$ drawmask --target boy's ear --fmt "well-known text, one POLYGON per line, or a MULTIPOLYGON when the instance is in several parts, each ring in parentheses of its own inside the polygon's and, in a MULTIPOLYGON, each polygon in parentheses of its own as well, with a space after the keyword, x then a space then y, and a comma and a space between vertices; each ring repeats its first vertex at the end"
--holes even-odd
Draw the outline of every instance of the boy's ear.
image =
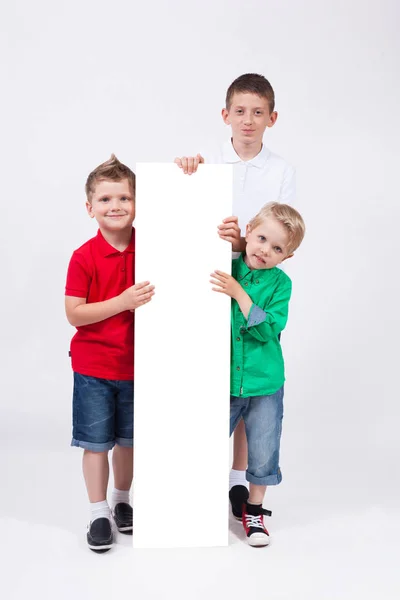
POLYGON ((223 108, 221 112, 222 117, 224 122, 226 125, 230 125, 229 112, 226 108, 223 108))
POLYGON ((87 201, 86 204, 86 208, 88 213, 91 218, 94 218, 94 215, 92 209, 92 205, 91 203, 87 201))
POLYGON ((249 224, 247 224, 246 227, 246 231, 245 238, 247 242, 247 238, 249 234, 251 231, 249 224))
POLYGON ((268 123, 267 127, 271 127, 276 123, 278 116, 278 115, 277 111, 273 111, 270 115, 269 123, 268 123))
POLYGON ((288 259, 289 259, 294 256, 294 253, 291 253, 291 254, 285 257, 281 262, 283 262, 288 259))

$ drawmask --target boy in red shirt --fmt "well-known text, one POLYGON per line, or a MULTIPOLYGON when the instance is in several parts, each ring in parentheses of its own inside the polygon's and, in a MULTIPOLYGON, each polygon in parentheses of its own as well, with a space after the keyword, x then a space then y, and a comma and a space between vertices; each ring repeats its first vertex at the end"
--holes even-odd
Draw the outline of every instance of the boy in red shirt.
POLYGON ((150 301, 155 290, 148 280, 134 285, 135 230, 132 226, 135 215, 135 174, 112 154, 111 159, 91 171, 86 183, 87 210, 90 217, 95 218, 99 226, 98 234, 74 252, 69 264, 65 293, 65 306, 68 322, 78 329, 71 342, 70 354, 74 373, 73 408, 73 436, 71 445, 83 448, 83 471, 90 503, 91 515, 87 536, 89 548, 98 552, 110 550, 113 543, 111 513, 120 532, 132 533, 132 508, 129 502, 129 495, 133 474, 133 402, 134 310, 150 301), (106 499, 109 474, 108 451, 114 447, 112 461, 115 488, 112 493, 111 511, 106 499))

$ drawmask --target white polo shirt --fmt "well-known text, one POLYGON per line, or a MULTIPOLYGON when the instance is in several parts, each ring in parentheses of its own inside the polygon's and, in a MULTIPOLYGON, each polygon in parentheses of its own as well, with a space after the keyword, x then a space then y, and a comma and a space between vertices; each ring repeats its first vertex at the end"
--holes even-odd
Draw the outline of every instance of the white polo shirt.
POLYGON ((206 164, 233 164, 233 215, 238 217, 242 235, 244 236, 247 223, 256 215, 263 205, 271 201, 276 201, 293 205, 295 201, 295 170, 281 157, 273 153, 263 145, 259 154, 250 160, 242 161, 233 148, 231 139, 220 147, 217 151, 203 154, 206 164))

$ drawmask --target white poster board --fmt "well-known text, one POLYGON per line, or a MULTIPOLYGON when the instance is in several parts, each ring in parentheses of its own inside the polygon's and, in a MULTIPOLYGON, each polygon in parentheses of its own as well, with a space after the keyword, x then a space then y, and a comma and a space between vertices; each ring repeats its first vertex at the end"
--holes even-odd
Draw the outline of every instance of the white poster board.
POLYGON ((232 213, 232 171, 229 165, 201 165, 197 173, 191 176, 186 175, 174 164, 156 164, 142 163, 137 165, 136 226, 136 282, 148 280, 156 286, 156 293, 151 302, 137 310, 135 315, 134 484, 133 488, 134 518, 133 545, 139 548, 222 546, 228 543, 229 406, 230 354, 230 297, 211 291, 210 274, 216 269, 231 273, 231 246, 217 236, 217 226, 232 213))

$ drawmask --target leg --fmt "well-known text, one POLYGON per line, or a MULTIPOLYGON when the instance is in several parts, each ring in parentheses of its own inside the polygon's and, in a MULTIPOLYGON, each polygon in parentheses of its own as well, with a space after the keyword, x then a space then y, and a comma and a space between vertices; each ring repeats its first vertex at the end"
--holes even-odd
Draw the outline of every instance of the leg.
POLYGON ((113 460, 114 484, 117 489, 123 491, 129 491, 132 484, 133 476, 133 381, 120 381, 118 384, 118 392, 116 400, 115 419, 115 433, 116 445, 113 452, 113 460))
POLYGON ((252 397, 247 408, 243 413, 248 443, 248 461, 247 478, 249 482, 258 486, 276 485, 281 482, 282 477, 279 464, 280 441, 282 428, 283 410, 283 387, 272 395, 252 397))
POLYGON ((114 397, 115 393, 112 388, 112 382, 105 380, 74 373, 73 420, 73 436, 72 445, 84 448, 83 463, 83 472, 90 502, 93 503, 105 501, 106 497, 109 474, 108 452, 114 445, 114 397))
POLYGON ((280 483, 282 477, 279 465, 279 454, 283 412, 283 387, 277 392, 269 396, 252 397, 243 415, 248 440, 249 460, 247 478, 250 482, 250 495, 243 514, 243 524, 246 532, 246 536, 249 544, 255 546, 265 546, 269 544, 269 534, 264 525, 263 515, 271 515, 270 511, 264 510, 262 506, 267 485, 275 485, 280 483))
POLYGON ((238 424, 234 432, 233 453, 233 460, 232 469, 241 471, 245 471, 247 468, 248 455, 247 454, 247 441, 244 422, 242 418, 238 424))
POLYGON ((90 523, 87 538, 89 549, 103 553, 112 547, 113 539, 110 521, 110 509, 106 499, 109 475, 108 451, 114 446, 114 396, 113 383, 109 381, 74 373, 73 422, 73 434, 72 445, 84 448, 83 461, 83 472, 90 503, 90 523))
POLYGON ((254 505, 262 505, 264 500, 265 493, 267 488, 267 486, 263 486, 251 483, 250 484, 250 493, 248 503, 254 505))
POLYGON ((116 404, 115 433, 117 442, 113 452, 113 458, 112 458, 114 478, 114 489, 112 495, 112 511, 115 522, 119 531, 125 533, 131 533, 133 528, 133 511, 129 499, 129 492, 132 484, 133 476, 133 381, 122 381, 117 383, 119 388, 116 404))
POLYGON ((108 451, 102 452, 95 452, 88 450, 84 450, 83 459, 83 472, 90 503, 95 503, 105 501, 106 499, 109 474, 108 451))
POLYGON ((120 446, 118 444, 114 447, 112 460, 114 479, 114 487, 119 490, 124 491, 129 491, 131 487, 133 478, 133 448, 120 446))
POLYGON ((233 516, 237 519, 241 519, 243 506, 246 502, 249 496, 248 489, 248 484, 246 480, 247 454, 247 444, 245 430, 242 415, 248 403, 248 399, 236 397, 232 396, 230 404, 230 433, 234 432, 234 458, 232 467, 229 478, 229 498, 231 505, 233 516))

